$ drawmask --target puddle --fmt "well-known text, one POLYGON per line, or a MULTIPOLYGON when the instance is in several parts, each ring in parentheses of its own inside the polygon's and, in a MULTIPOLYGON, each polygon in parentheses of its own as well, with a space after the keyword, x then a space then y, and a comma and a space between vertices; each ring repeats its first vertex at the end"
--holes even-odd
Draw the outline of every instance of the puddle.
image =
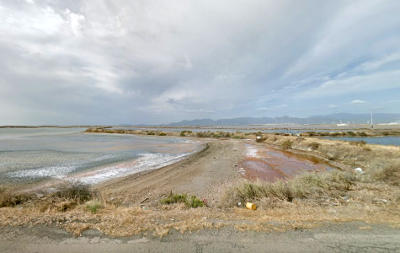
POLYGON ((287 152, 275 150, 275 149, 265 147, 259 148, 254 146, 248 145, 247 158, 240 163, 239 168, 239 173, 244 177, 251 180, 255 180, 260 179, 265 181, 274 182, 281 179, 288 179, 305 172, 318 171, 324 171, 332 169, 329 165, 312 161, 287 152))

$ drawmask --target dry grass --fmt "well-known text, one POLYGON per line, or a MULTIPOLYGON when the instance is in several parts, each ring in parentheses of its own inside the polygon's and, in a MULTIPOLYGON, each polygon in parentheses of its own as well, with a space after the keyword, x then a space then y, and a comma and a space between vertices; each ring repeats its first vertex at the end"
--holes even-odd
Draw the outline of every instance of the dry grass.
POLYGON ((258 201, 264 198, 273 199, 281 201, 285 201, 292 202, 297 199, 305 199, 312 200, 316 203, 319 203, 327 198, 338 198, 345 195, 357 181, 356 175, 352 173, 340 171, 329 171, 331 172, 319 173, 314 173, 304 174, 287 181, 279 181, 274 183, 262 182, 246 182, 227 191, 223 199, 224 203, 229 206, 234 206, 237 202, 258 201))
POLYGON ((35 195, 31 193, 20 193, 16 192, 11 188, 4 188, 0 187, 0 208, 3 207, 11 207, 25 203, 34 199, 35 195))
POLYGON ((91 190, 89 186, 81 184, 70 183, 66 183, 59 186, 57 191, 53 193, 32 193, 22 192, 11 189, 0 188, 0 207, 12 207, 21 205, 30 206, 34 206, 38 208, 38 210, 43 211, 53 209, 58 211, 63 212, 70 210, 83 203, 90 200, 95 197, 97 193, 91 190))
POLYGON ((399 163, 393 164, 391 165, 372 172, 372 178, 375 180, 384 181, 384 182, 394 186, 400 186, 400 161, 399 163))
POLYGON ((92 191, 88 185, 77 183, 67 183, 62 185, 61 185, 56 192, 51 195, 51 197, 60 198, 58 199, 72 200, 78 202, 79 204, 90 200, 94 197, 95 193, 95 192, 92 191))
MULTIPOLYGON (((292 142, 292 150, 302 152, 308 154, 313 155, 319 159, 326 159, 337 162, 346 171, 338 172, 329 172, 313 175, 304 175, 289 181, 285 183, 281 182, 274 185, 256 185, 257 192, 256 197, 264 196, 266 198, 275 197, 274 192, 281 190, 280 195, 315 200, 328 197, 335 198, 347 195, 356 188, 362 191, 358 197, 360 201, 373 198, 379 198, 378 194, 382 196, 382 192, 375 189, 385 189, 385 191, 396 192, 400 191, 400 148, 367 144, 363 142, 355 143, 350 143, 342 141, 325 140, 312 138, 306 138, 300 141, 294 137, 279 136, 278 140, 272 141, 271 137, 267 138, 267 142, 281 147, 288 142, 292 142), (363 169, 364 174, 358 174, 352 170, 359 167, 363 169), (309 189, 309 194, 305 191, 306 195, 302 189, 309 189), (263 190, 266 194, 262 195, 263 190)), ((249 195, 244 194, 243 196, 251 196, 251 190, 249 195)))
POLYGON ((293 142, 290 140, 286 140, 281 144, 281 148, 285 150, 292 148, 293 142))
POLYGON ((309 147, 313 150, 317 150, 320 146, 321 145, 317 142, 310 142, 312 143, 308 144, 308 148, 309 147))

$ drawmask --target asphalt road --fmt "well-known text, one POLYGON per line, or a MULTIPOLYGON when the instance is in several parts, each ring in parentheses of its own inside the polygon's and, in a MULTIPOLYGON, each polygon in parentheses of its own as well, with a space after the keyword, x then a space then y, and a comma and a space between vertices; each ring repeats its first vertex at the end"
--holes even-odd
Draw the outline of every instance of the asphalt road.
POLYGON ((257 232, 239 232, 230 227, 218 230, 205 230, 189 233, 181 234, 177 232, 173 232, 162 238, 150 236, 140 236, 124 238, 112 238, 103 236, 97 231, 86 231, 81 237, 75 238, 61 229, 40 226, 30 227, 6 227, 0 228, 0 252, 7 253, 27 252, 31 253, 54 252, 60 253, 85 252, 94 252, 98 253, 107 252, 205 252, 400 252, 400 229, 393 228, 382 225, 370 225, 362 223, 347 223, 343 224, 333 224, 308 230, 301 230, 282 232, 265 233, 257 232))

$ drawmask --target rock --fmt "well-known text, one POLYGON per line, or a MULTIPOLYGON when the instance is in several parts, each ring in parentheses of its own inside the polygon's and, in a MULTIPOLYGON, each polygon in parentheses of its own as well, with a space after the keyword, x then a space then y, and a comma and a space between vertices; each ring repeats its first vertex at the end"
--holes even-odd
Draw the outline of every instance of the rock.
POLYGON ((355 168, 354 171, 358 173, 363 174, 364 172, 362 168, 355 168))
POLYGON ((382 203, 386 204, 388 201, 389 200, 383 199, 375 199, 375 202, 378 203, 382 203))

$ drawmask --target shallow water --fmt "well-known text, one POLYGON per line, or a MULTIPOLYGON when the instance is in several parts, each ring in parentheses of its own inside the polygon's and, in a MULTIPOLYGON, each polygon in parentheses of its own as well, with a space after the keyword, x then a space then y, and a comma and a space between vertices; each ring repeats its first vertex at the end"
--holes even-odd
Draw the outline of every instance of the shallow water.
POLYGON ((327 137, 326 139, 338 140, 351 141, 364 141, 367 143, 371 144, 388 145, 400 146, 400 136, 385 136, 383 137, 327 137))
POLYGON ((111 134, 83 134, 84 129, 76 128, 2 128, 0 132, 0 182, 28 182, 53 178, 71 180, 77 180, 87 183, 98 183, 110 179, 170 164, 177 161, 201 148, 200 144, 179 138, 163 137, 154 137, 111 134))

